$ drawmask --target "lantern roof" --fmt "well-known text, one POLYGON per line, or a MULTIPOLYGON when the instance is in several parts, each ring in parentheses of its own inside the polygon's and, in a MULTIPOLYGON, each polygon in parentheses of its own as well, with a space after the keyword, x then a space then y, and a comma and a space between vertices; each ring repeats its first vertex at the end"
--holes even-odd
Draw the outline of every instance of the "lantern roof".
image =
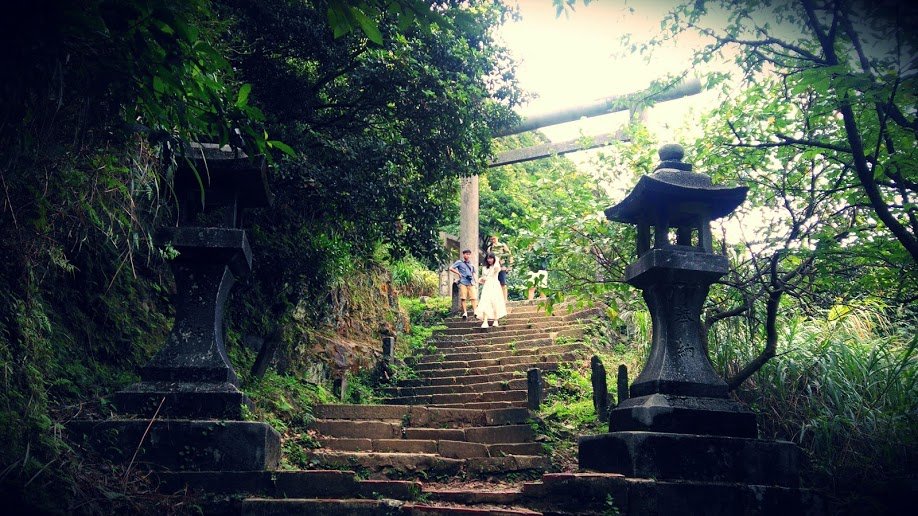
POLYGON ((199 192, 202 188, 206 191, 220 190, 229 192, 233 191, 238 195, 240 206, 246 208, 255 208, 268 206, 274 201, 267 182, 267 166, 264 156, 256 156, 251 158, 237 148, 204 143, 193 143, 182 148, 175 177, 175 188, 179 190, 188 189, 199 192))
POLYGON ((609 220, 633 224, 655 220, 655 215, 662 208, 667 210, 669 225, 680 225, 684 220, 703 212, 710 221, 727 215, 737 208, 745 199, 748 188, 744 186, 732 187, 714 184, 708 175, 692 171, 692 165, 682 161, 684 150, 679 144, 668 144, 662 146, 659 151, 660 162, 653 173, 641 177, 633 190, 619 203, 606 209, 605 214, 609 220))

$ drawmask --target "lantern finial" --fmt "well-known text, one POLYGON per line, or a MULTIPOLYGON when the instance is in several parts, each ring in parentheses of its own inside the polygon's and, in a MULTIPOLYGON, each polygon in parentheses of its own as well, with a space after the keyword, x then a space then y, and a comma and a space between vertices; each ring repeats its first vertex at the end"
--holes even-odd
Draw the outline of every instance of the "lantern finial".
POLYGON ((682 146, 678 144, 666 144, 661 146, 658 152, 659 157, 661 161, 681 161, 684 156, 684 150, 682 146))

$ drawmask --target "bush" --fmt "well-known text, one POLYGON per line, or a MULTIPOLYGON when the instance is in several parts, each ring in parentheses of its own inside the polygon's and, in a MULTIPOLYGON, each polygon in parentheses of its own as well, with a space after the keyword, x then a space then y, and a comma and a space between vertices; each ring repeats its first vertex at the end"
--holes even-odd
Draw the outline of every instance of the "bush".
MULTIPOLYGON (((902 488, 918 465, 918 340, 915 336, 915 324, 901 321, 894 326, 877 307, 855 307, 833 308, 823 320, 797 318, 789 319, 782 325, 778 354, 744 385, 738 394, 760 413, 761 437, 791 440, 802 446, 811 459, 811 484, 827 491, 836 512, 883 513, 893 508, 907 490, 902 488)), ((746 342, 738 342, 732 338, 711 339, 711 359, 722 369, 733 370, 755 352, 746 342)))
POLYGON ((434 296, 438 294, 439 286, 439 278, 437 273, 429 270, 417 260, 411 257, 407 257, 392 263, 390 267, 392 276, 393 283, 399 291, 401 295, 409 297, 430 296, 434 296))

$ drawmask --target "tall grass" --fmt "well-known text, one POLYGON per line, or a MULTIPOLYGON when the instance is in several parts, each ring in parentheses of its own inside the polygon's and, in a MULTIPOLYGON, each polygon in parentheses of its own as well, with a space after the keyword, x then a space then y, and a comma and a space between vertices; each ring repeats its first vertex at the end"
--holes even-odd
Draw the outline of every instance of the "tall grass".
POLYGON ((407 297, 432 296, 437 295, 439 288, 439 276, 434 272, 429 270, 421 263, 417 260, 411 257, 407 257, 400 260, 393 261, 389 267, 392 275, 392 279, 393 283, 399 291, 400 295, 407 297))
MULTIPOLYGON (((888 314, 878 307, 866 305, 858 307, 833 308, 823 319, 787 318, 781 322, 778 355, 741 387, 738 395, 753 406, 760 415, 761 437, 791 440, 801 445, 811 458, 810 482, 826 491, 836 511, 856 513, 884 511, 893 508, 908 491, 907 484, 915 482, 918 463, 918 339, 915 334, 918 324, 909 314, 888 314)), ((710 352, 714 365, 729 376, 757 353, 737 328, 724 327, 710 336, 710 352)))

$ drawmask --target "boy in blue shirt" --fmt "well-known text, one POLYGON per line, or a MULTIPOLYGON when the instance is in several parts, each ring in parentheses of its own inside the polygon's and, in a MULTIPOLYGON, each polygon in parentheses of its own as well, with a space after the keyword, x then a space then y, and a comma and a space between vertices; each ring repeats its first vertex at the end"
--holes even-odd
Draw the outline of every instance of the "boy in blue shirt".
POLYGON ((470 300, 473 313, 477 307, 477 297, 476 272, 475 267, 470 260, 471 258, 471 250, 467 249, 462 251, 462 259, 457 261, 448 269, 459 276, 459 291, 460 303, 463 311, 461 316, 465 320, 468 316, 466 304, 466 299, 470 300))

